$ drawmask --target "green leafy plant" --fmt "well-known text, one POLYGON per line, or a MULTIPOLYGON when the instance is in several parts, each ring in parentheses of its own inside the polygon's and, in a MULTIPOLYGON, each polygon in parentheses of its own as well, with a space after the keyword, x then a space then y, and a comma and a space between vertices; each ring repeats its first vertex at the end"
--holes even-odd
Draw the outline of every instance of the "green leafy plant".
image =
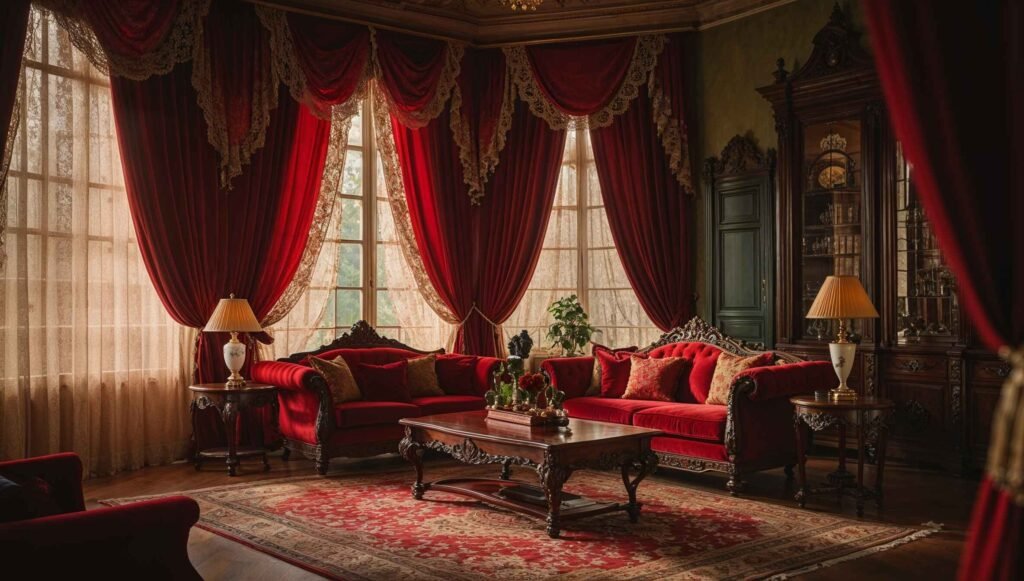
POLYGON ((578 296, 574 294, 554 302, 548 307, 548 312, 555 319, 555 323, 548 327, 547 339, 551 341, 552 347, 559 347, 564 355, 569 357, 578 355, 589 342, 594 334, 601 332, 589 323, 589 318, 579 301, 578 296))

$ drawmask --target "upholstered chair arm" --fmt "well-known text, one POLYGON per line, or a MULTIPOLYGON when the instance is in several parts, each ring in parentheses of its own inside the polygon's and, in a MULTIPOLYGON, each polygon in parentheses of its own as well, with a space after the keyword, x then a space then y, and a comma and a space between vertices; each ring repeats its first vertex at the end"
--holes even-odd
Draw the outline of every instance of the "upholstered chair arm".
POLYGON ((81 577, 172 579, 201 579, 189 561, 187 547, 190 529, 199 519, 199 505, 187 496, 174 496, 123 505, 0 524, 0 558, 4 573, 12 578, 55 578, 74 575, 81 577))
POLYGON ((27 478, 37 477, 43 480, 50 486, 52 497, 60 508, 66 512, 82 511, 85 507, 81 484, 83 475, 83 469, 81 461, 75 453, 67 452, 31 458, 0 462, 0 475, 27 478))
POLYGON ((503 360, 499 358, 491 357, 479 357, 475 366, 474 379, 474 388, 478 395, 482 395, 493 387, 493 375, 503 360))
POLYGON ((742 390, 749 400, 763 400, 777 398, 786 398, 798 395, 810 394, 816 391, 832 389, 838 385, 838 378, 830 362, 824 361, 803 361, 800 362, 754 368, 740 373, 734 380, 734 386, 739 383, 751 383, 748 387, 742 390))
POLYGON ((593 367, 596 363, 595 358, 590 356, 574 357, 552 358, 544 360, 541 364, 541 370, 548 375, 554 387, 566 393, 568 397, 579 396, 585 393, 589 388, 593 372, 593 367))
POLYGON ((278 386, 279 416, 279 427, 282 435, 289 440, 302 442, 313 445, 320 444, 327 441, 335 426, 332 417, 333 405, 329 388, 321 375, 309 366, 280 361, 265 361, 254 364, 251 371, 252 380, 278 386))

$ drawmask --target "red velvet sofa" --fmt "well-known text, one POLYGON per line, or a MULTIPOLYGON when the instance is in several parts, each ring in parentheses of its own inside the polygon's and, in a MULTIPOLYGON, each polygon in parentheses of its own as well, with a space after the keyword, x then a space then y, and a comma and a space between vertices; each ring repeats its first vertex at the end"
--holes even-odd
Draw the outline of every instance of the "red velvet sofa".
POLYGON ((0 523, 0 578, 13 579, 91 578, 100 579, 202 579, 189 561, 187 547, 190 530, 199 518, 199 505, 191 498, 175 496, 86 511, 82 489, 82 465, 79 457, 71 452, 20 460, 0 462, 0 475, 12 480, 34 482, 37 490, 45 490, 47 504, 53 504, 60 513, 49 516, 0 523))
POLYGON ((651 447, 659 456, 661 466, 696 472, 716 471, 728 474, 727 488, 734 494, 742 489, 744 473, 785 466, 789 475, 796 460, 793 409, 788 397, 836 387, 838 379, 830 363, 823 361, 808 362, 782 352, 774 352, 778 364, 748 370, 739 374, 732 383, 728 405, 705 404, 715 363, 722 350, 745 356, 760 353, 740 341, 729 338, 696 316, 686 326, 669 331, 657 342, 641 351, 652 357, 681 356, 694 359, 693 371, 688 376, 689 385, 680 387, 674 403, 590 396, 586 395, 596 362, 594 357, 555 358, 544 361, 540 367, 567 396, 564 406, 571 417, 661 429, 666 435, 652 439, 651 447))
MULTIPOLYGON (((378 365, 435 353, 442 359, 448 357, 467 361, 469 356, 445 355, 443 349, 431 352, 421 351, 380 335, 364 321, 360 321, 335 341, 314 351, 296 354, 278 361, 254 363, 251 372, 253 380, 278 386, 279 428, 284 439, 285 459, 294 450, 315 461, 317 472, 322 475, 327 473, 330 458, 339 457, 364 457, 397 451, 398 443, 405 434, 397 420, 407 417, 484 409, 483 394, 490 389, 493 374, 501 359, 473 356, 456 390, 459 394, 414 398, 411 402, 355 401, 334 405, 328 386, 322 376, 308 365, 308 359, 312 354, 328 360, 340 355, 350 364, 360 362, 378 365)), ((444 377, 440 377, 443 388, 451 388, 445 385, 444 377)))

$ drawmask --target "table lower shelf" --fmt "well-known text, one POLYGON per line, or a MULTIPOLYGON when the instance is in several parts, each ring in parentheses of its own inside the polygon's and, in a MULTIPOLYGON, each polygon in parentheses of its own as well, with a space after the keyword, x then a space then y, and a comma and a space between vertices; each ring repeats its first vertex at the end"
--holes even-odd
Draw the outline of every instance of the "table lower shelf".
MULTIPOLYGON (((547 499, 542 488, 519 481, 511 480, 469 478, 452 478, 425 483, 424 491, 440 491, 469 497, 493 505, 543 520, 547 519, 549 513, 547 499)), ((567 492, 561 492, 560 519, 565 520, 580 518, 618 511, 628 511, 628 503, 610 502, 599 502, 567 492)))

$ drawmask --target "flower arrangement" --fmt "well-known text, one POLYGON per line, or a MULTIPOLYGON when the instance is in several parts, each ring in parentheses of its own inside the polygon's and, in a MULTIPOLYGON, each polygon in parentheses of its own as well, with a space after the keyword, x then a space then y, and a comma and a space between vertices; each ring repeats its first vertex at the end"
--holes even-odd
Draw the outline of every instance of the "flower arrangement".
POLYGON ((568 417, 562 405, 566 395, 552 386, 546 376, 540 373, 516 373, 518 362, 512 362, 510 356, 510 361, 502 363, 494 373, 495 388, 484 394, 488 410, 520 416, 532 425, 545 424, 555 426, 563 426, 568 424, 568 417), (541 395, 544 399, 544 407, 537 404, 541 395))

